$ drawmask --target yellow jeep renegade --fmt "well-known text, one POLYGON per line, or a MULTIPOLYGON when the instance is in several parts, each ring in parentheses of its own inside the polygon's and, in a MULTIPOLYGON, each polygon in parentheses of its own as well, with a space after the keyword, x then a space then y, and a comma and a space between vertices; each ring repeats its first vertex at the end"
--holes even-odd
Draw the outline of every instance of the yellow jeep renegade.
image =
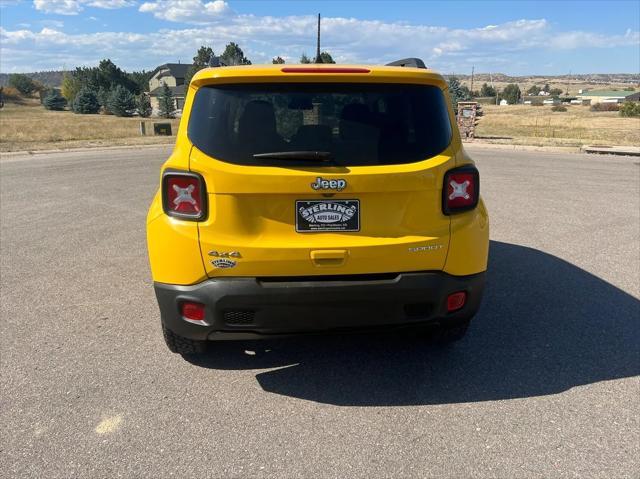
POLYGON ((190 83, 174 151, 161 169, 160 186, 148 213, 147 231, 150 262, 165 340, 171 351, 185 354, 203 352, 209 340, 266 337, 271 335, 384 327, 436 326, 446 341, 461 338, 481 302, 488 256, 488 214, 479 195, 479 174, 471 159, 464 153, 443 77, 426 68, 419 59, 407 59, 384 66, 282 65, 207 68, 197 73, 190 83))

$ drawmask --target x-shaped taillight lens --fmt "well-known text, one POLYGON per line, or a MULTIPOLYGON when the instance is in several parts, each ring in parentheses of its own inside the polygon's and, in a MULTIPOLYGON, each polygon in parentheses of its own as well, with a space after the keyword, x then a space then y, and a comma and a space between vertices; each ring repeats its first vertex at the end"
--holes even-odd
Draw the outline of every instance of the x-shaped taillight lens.
POLYGON ((167 171, 163 176, 162 186, 163 204, 164 211, 167 215, 189 220, 201 220, 205 218, 206 214, 206 192, 204 186, 204 181, 201 176, 190 172, 174 171, 167 171))
POLYGON ((443 190, 443 212, 447 215, 475 208, 478 202, 479 196, 479 175, 476 167, 466 166, 448 171, 445 175, 443 190))

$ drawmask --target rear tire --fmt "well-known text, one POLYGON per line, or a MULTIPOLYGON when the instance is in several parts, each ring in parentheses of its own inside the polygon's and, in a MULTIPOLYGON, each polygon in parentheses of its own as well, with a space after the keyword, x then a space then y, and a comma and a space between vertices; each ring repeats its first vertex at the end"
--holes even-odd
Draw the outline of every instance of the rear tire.
POLYGON ((194 340, 177 335, 163 324, 162 327, 164 339, 168 348, 171 352, 183 355, 192 355, 204 353, 206 350, 206 341, 194 340))
POLYGON ((438 335, 437 339, 439 343, 444 344, 450 344, 458 341, 462 339, 466 334, 470 324, 471 319, 467 319, 457 323, 453 325, 445 325, 441 326, 438 335))

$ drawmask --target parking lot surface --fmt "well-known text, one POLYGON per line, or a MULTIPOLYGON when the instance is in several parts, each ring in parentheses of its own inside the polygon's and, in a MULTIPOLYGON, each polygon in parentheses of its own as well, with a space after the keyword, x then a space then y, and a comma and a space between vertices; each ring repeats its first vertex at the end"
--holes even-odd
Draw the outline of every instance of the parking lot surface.
POLYGON ((159 167, 170 151, 168 147, 102 150, 6 157, 0 160, 1 336, 1 440, 0 470, 3 477, 545 477, 640 477, 640 244, 640 170, 637 158, 470 148, 481 172, 482 192, 491 215, 491 245, 488 284, 483 306, 465 340, 445 349, 408 335, 351 335, 215 344, 212 353, 197 361, 169 353, 163 342, 146 255, 145 214, 159 181, 159 167))

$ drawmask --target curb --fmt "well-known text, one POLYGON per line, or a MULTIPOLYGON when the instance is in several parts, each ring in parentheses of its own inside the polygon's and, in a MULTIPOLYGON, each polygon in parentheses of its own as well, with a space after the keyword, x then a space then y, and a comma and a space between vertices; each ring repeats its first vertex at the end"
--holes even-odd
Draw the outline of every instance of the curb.
POLYGON ((98 146, 92 146, 73 148, 42 150, 28 150, 5 152, 0 152, 0 157, 4 158, 8 157, 23 156, 34 156, 47 154, 64 153, 89 152, 107 150, 138 149, 145 148, 174 147, 175 142, 169 142, 167 143, 159 143, 135 145, 98 146))

